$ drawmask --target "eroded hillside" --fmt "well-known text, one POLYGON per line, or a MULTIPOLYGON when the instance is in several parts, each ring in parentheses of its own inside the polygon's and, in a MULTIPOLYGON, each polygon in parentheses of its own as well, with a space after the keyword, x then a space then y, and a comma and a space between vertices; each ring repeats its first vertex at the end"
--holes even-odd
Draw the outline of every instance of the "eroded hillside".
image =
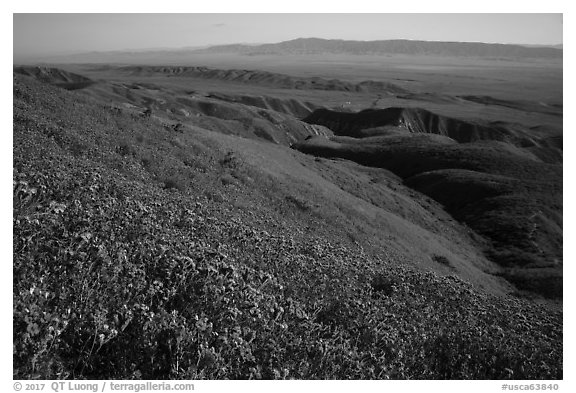
POLYGON ((554 298, 562 295, 562 148, 548 144, 550 137, 542 138, 526 129, 511 126, 504 123, 492 124, 473 123, 439 116, 425 110, 391 108, 382 110, 367 110, 357 113, 342 113, 326 110, 317 110, 304 120, 329 127, 337 135, 333 137, 317 137, 295 144, 294 148, 306 153, 328 158, 340 157, 368 166, 387 169, 401 177, 406 185, 427 195, 443 205, 454 218, 466 224, 476 232, 490 240, 486 255, 506 269, 501 274, 522 289, 526 289, 554 298))

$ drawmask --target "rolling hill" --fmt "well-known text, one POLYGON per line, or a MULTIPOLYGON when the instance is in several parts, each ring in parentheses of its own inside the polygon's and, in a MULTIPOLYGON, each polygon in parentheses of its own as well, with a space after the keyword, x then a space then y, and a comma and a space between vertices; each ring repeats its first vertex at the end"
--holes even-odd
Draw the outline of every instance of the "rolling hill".
POLYGON ((431 197, 443 205, 452 216, 492 241, 492 245, 485 251, 490 258, 506 268, 502 274, 521 288, 535 291, 550 297, 562 297, 562 150, 548 146, 526 130, 519 132, 502 123, 495 125, 477 124, 443 117, 420 109, 389 108, 381 110, 366 110, 356 113, 343 113, 320 109, 308 116, 304 121, 325 126, 334 131, 335 136, 309 138, 292 146, 297 150, 323 158, 343 158, 368 166, 387 169, 404 179, 405 184, 431 197))
POLYGON ((254 85, 259 85, 281 89, 310 90, 343 91, 366 93, 373 92, 388 94, 394 94, 407 93, 404 89, 391 83, 369 80, 356 83, 352 83, 335 79, 327 79, 319 77, 312 77, 308 78, 291 76, 283 74, 262 71, 246 70, 230 70, 214 69, 206 67, 175 67, 131 66, 120 68, 119 72, 125 72, 130 75, 142 76, 161 75, 178 76, 207 79, 212 79, 254 85))
POLYGON ((24 75, 32 76, 38 80, 71 90, 80 89, 87 87, 94 83, 91 79, 75 73, 68 72, 58 68, 48 67, 43 67, 19 66, 14 68, 14 72, 24 75))

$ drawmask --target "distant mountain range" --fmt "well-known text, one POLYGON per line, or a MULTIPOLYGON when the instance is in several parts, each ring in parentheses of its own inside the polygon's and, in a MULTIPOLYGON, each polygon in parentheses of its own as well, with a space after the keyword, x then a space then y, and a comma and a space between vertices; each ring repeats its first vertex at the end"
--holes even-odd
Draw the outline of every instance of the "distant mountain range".
POLYGON ((203 48, 193 47, 175 49, 127 50, 123 51, 89 52, 73 54, 48 56, 26 59, 27 62, 62 63, 128 63, 132 64, 147 63, 176 63, 185 61, 196 55, 223 54, 254 56, 263 55, 307 55, 330 54, 357 55, 392 55, 397 54, 410 55, 484 58, 529 59, 562 59, 563 55, 562 45, 551 46, 496 44, 469 42, 447 42, 404 40, 358 41, 314 38, 299 38, 293 40, 268 44, 236 44, 212 46, 203 48))
POLYGON ((563 52, 561 48, 504 44, 496 44, 465 42, 447 42, 400 40, 361 41, 339 40, 333 40, 314 38, 301 38, 274 44, 265 44, 254 46, 238 44, 217 46, 196 50, 195 53, 232 53, 248 55, 269 55, 276 54, 280 55, 325 54, 379 55, 396 54, 446 56, 481 57, 528 58, 562 58, 563 52))

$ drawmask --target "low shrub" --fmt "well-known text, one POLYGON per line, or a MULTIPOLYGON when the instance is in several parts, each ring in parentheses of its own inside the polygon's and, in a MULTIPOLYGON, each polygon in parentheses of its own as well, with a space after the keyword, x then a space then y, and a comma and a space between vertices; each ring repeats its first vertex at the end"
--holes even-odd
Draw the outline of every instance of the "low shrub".
POLYGON ((174 189, 179 191, 184 192, 187 190, 187 185, 185 180, 181 177, 179 176, 173 175, 168 177, 161 180, 164 189, 169 190, 174 189))
POLYGON ((447 257, 440 255, 434 255, 432 258, 433 261, 448 267, 453 267, 450 261, 447 257))

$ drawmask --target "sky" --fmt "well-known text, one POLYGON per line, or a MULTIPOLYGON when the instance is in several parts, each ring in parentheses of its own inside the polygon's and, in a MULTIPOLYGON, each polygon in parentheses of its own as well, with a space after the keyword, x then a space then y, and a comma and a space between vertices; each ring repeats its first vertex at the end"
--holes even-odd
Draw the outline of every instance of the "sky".
POLYGON ((273 43, 299 38, 314 37, 332 39, 365 40, 408 39, 440 41, 459 41, 524 44, 562 44, 562 14, 482 14, 478 13, 456 14, 387 14, 383 13, 311 14, 280 13, 268 14, 199 14, 166 14, 160 13, 138 14, 82 14, 54 13, 49 14, 13 13, 13 49, 15 58, 29 56, 94 51, 161 48, 176 48, 238 43, 273 43))

